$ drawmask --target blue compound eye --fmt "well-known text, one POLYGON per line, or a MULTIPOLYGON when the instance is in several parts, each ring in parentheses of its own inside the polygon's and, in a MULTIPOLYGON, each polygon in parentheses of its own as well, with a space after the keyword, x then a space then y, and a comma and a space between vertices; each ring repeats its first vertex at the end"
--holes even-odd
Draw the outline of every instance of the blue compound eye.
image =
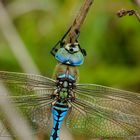
POLYGON ((74 44, 69 43, 65 45, 59 49, 58 50, 55 55, 55 58, 60 62, 64 64, 70 65, 73 66, 78 66, 83 64, 84 60, 84 56, 82 52, 78 43, 74 43, 74 44))

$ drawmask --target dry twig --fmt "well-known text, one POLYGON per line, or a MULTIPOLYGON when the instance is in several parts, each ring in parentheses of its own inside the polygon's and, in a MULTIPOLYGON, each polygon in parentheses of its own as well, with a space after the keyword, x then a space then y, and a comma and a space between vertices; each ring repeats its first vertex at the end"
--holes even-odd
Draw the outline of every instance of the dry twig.
POLYGON ((81 26, 83 23, 89 10, 89 9, 93 2, 93 0, 85 0, 83 3, 83 4, 80 9, 72 25, 68 34, 67 43, 74 43, 76 41, 77 37, 78 33, 79 34, 81 26))
MULTIPOLYGON (((66 44, 69 43, 74 44, 76 42, 80 32, 80 29, 85 19, 90 7, 92 4, 94 0, 84 0, 83 4, 80 9, 72 25, 64 35, 54 46, 51 51, 51 53, 54 57, 55 55, 55 54, 57 51, 59 47, 57 49, 57 47, 60 43, 60 46, 63 46, 66 42, 66 44)), ((83 50, 84 55, 86 55, 86 52, 83 50)))
POLYGON ((140 22, 140 17, 139 13, 135 10, 129 10, 121 9, 123 10, 119 10, 117 13, 118 17, 122 17, 128 15, 130 16, 135 15, 139 22, 140 22))

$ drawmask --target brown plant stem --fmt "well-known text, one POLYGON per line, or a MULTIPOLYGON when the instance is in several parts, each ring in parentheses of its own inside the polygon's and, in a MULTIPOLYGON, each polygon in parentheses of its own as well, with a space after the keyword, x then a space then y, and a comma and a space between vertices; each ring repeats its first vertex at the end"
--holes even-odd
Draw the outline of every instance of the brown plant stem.
POLYGON ((78 35, 80 31, 80 29, 85 19, 91 5, 92 5, 93 1, 94 0, 84 0, 84 1, 75 19, 71 27, 66 40, 67 43, 75 43, 77 39, 78 35))
POLYGON ((135 10, 131 9, 133 10, 129 10, 121 9, 123 10, 119 10, 117 13, 118 17, 122 17, 128 15, 130 16, 135 15, 139 22, 140 22, 140 17, 139 13, 135 10))

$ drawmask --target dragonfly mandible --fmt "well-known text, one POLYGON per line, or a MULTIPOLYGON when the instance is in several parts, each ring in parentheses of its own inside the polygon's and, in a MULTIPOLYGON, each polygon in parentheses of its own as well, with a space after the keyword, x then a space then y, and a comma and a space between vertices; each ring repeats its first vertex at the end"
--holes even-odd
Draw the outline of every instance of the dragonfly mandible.
MULTIPOLYGON (((0 71, 0 80, 11 90, 13 94, 9 97, 21 110, 24 115, 32 122, 33 128, 40 128, 47 132, 51 128, 50 140, 59 140, 59 136, 61 125, 63 122, 69 129, 72 133, 82 135, 93 138, 95 138, 132 139, 137 138, 140 134, 140 94, 99 85, 93 84, 78 84, 79 74, 76 66, 83 64, 84 60, 85 51, 81 48, 77 41, 73 44, 65 44, 56 50, 53 47, 53 54, 59 62, 55 70, 54 79, 39 75, 12 72, 0 71)), ((3 133, 0 133, 0 137, 4 135, 3 133)))

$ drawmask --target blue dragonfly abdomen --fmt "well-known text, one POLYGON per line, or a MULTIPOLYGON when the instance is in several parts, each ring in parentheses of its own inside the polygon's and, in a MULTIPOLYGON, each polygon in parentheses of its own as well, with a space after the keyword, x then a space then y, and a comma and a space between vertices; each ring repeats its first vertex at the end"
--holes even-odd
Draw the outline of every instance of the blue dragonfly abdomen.
POLYGON ((59 140, 60 130, 61 125, 69 110, 69 108, 67 104, 67 103, 57 101, 53 106, 52 108, 53 120, 53 127, 51 133, 50 140, 59 140))

